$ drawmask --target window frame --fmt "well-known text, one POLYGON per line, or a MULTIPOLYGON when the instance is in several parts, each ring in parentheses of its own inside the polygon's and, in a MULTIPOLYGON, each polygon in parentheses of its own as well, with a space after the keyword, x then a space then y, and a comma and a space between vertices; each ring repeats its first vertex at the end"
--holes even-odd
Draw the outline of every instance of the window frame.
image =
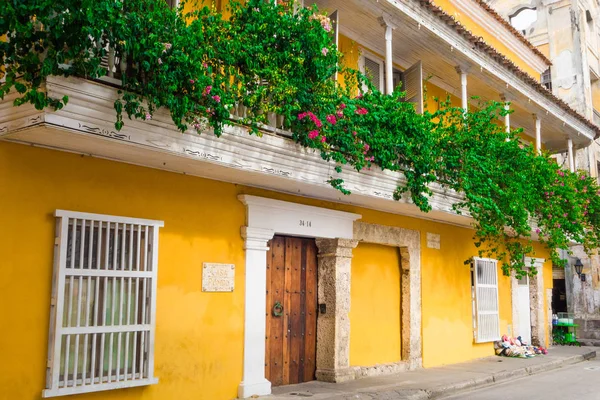
POLYGON ((49 332, 46 386, 42 393, 43 398, 155 384, 159 381, 154 375, 154 346, 156 322, 156 306, 159 228, 165 226, 162 221, 60 210, 55 210, 56 225, 49 332), (129 337, 132 341, 131 371, 128 362, 129 350, 126 346, 121 354, 122 343, 129 343, 129 337), (114 344, 118 347, 114 370, 113 362, 114 344), (71 358, 71 338, 74 342, 74 350, 71 358), (107 292, 110 283, 113 300, 107 292), (100 286, 104 287, 102 298, 100 302, 100 286), (139 343, 139 353, 136 358, 137 343, 139 343), (92 305, 92 289, 95 294, 92 305), (108 357, 108 368, 104 374, 108 357), (109 344, 104 347, 107 337, 109 344))
MULTIPOLYGON (((365 59, 368 59, 379 64, 379 87, 377 88, 381 93, 385 92, 385 61, 380 57, 372 53, 361 48, 361 51, 359 59, 359 70, 368 77, 366 70, 365 59)), ((363 85, 363 90, 365 91, 368 89, 366 85, 363 85)))
POLYGON ((500 339, 500 317, 499 289, 498 266, 498 260, 489 258, 473 257, 471 270, 472 292, 473 325, 474 343, 486 343, 493 342, 500 339), (479 288, 495 288, 495 299, 496 311, 481 311, 480 307, 484 301, 480 301, 480 295, 479 288), (492 275, 495 279, 495 285, 487 283, 479 283, 479 279, 477 273, 478 262, 491 263, 493 266, 493 273, 492 275), (493 335, 488 332, 480 332, 481 315, 493 315, 496 314, 496 321, 497 330, 493 335))

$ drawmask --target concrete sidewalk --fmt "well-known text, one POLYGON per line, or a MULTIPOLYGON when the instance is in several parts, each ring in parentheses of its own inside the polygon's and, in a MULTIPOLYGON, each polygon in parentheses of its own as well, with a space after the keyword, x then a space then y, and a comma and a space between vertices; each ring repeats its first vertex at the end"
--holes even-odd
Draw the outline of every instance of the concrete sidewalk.
POLYGON ((318 400, 322 399, 341 400, 413 400, 436 399, 458 393, 464 390, 469 390, 513 379, 556 369, 596 357, 596 347, 562 347, 552 347, 547 355, 527 359, 509 358, 494 356, 469 362, 428 369, 423 369, 379 377, 366 378, 339 384, 334 384, 315 381, 301 384, 273 388, 273 395, 260 398, 267 400, 296 400, 303 399, 318 400))

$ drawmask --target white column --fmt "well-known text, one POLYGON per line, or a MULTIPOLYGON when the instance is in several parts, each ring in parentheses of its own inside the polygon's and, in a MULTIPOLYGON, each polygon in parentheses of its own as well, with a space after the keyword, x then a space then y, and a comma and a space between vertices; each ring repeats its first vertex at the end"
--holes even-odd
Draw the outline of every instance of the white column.
POLYGON ((386 94, 390 94, 394 91, 393 82, 393 53, 392 46, 393 30, 397 27, 392 23, 391 23, 387 17, 380 17, 379 20, 380 24, 385 28, 385 39, 386 43, 385 50, 385 82, 386 94))
POLYGON ((385 60, 386 82, 386 93, 390 94, 394 91, 393 84, 393 66, 392 43, 393 29, 390 25, 386 25, 385 30, 386 49, 385 60))
POLYGON ((572 139, 569 138, 568 141, 568 157, 569 169, 571 172, 575 172, 574 154, 573 149, 573 144, 572 139))
POLYGON ((533 115, 535 122, 535 149, 537 153, 537 154, 541 154, 541 119, 535 114, 533 115))
POLYGON ((461 72, 461 95, 462 107, 465 111, 466 113, 468 110, 468 106, 467 85, 467 76, 466 72, 461 72))
POLYGON ((238 389, 238 398, 245 398, 271 394, 271 384, 265 377, 265 351, 266 317, 265 313, 266 305, 266 269, 268 248, 267 243, 274 235, 274 231, 268 229, 247 227, 243 227, 241 234, 245 241, 245 278, 244 333, 243 379, 238 389))
MULTIPOLYGON (((506 114, 505 119, 505 123, 506 133, 510 133, 510 114, 506 114)), ((505 101, 504 109, 507 111, 511 110, 510 109, 510 106, 508 101, 505 101)))
POLYGON ((467 81, 467 69, 464 68, 460 66, 457 66, 456 69, 457 73, 460 75, 461 83, 461 106, 466 113, 468 110, 468 104, 467 81))

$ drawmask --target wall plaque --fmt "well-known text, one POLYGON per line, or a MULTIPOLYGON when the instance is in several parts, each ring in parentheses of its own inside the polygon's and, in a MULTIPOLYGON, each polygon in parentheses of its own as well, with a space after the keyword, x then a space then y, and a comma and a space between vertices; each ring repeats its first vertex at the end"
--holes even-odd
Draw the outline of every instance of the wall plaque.
POLYGON ((427 247, 429 248, 436 249, 440 250, 440 236, 439 234, 429 233, 428 231, 427 236, 427 247))
POLYGON ((234 288, 235 268, 234 264, 203 263, 202 280, 202 292, 232 292, 234 288))

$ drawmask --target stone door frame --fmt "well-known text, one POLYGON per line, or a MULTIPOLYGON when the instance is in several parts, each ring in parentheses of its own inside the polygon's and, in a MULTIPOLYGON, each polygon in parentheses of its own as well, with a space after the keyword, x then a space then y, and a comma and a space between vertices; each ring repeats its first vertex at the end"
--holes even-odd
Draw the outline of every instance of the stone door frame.
POLYGON ((422 307, 421 298, 421 267, 420 256, 421 250, 420 231, 396 227, 360 222, 354 222, 354 239, 360 242, 396 247, 400 250, 401 278, 401 346, 402 352, 401 361, 397 363, 367 367, 357 367, 359 376, 370 376, 396 372, 408 369, 422 368, 422 351, 421 318, 422 307))
POLYGON ((322 345, 326 343, 337 343, 344 330, 339 328, 346 323, 347 315, 344 320, 344 310, 349 310, 349 306, 338 300, 338 294, 349 282, 351 252, 357 243, 353 238, 354 232, 354 223, 361 215, 248 195, 239 195, 238 199, 247 207, 246 226, 242 227, 241 234, 244 240, 245 258, 244 342, 243 367, 243 379, 238 388, 238 398, 246 398, 256 395, 267 395, 271 393, 271 383, 265 378, 266 294, 266 270, 268 242, 276 234, 315 238, 319 247, 318 302, 325 305, 325 313, 319 312, 317 319, 317 377, 332 366, 335 371, 344 349, 337 346, 330 348, 322 345))
MULTIPOLYGON (((544 315, 545 310, 544 295, 543 265, 546 259, 541 258, 537 258, 525 257, 524 261, 526 266, 534 265, 538 273, 529 279, 530 312, 531 330, 531 339, 533 345, 547 347, 545 331, 547 327, 544 315)), ((512 319, 513 328, 512 330, 513 336, 518 330, 518 280, 513 272, 510 277, 511 283, 512 319)))

